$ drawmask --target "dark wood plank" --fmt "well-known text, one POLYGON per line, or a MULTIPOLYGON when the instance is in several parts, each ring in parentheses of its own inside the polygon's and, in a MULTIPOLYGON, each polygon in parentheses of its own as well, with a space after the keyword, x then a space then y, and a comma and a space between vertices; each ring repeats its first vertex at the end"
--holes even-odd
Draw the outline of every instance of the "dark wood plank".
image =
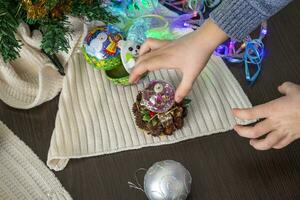
MULTIPOLYGON (((192 174, 193 179, 192 190, 189 200, 249 199, 300 199, 299 185, 300 181, 300 142, 295 142, 283 150, 257 151, 250 147, 247 140, 236 135, 232 130, 228 132, 195 139, 172 145, 153 147, 101 156, 70 161, 65 170, 55 173, 65 187, 75 199, 90 200, 96 199, 115 200, 123 200, 145 199, 144 194, 128 188, 127 181, 132 180, 137 169, 143 167, 147 168, 157 161, 168 159, 174 159, 184 164, 192 174)), ((262 75, 254 86, 250 87, 245 84, 242 65, 231 65, 230 69, 237 78, 253 104, 257 105, 281 96, 277 91, 277 86, 286 81, 291 81, 300 84, 300 1, 295 1, 269 21, 269 33, 266 39, 267 52, 262 75)), ((33 109, 24 111, 11 108, 0 102, 0 119, 17 135, 45 162, 52 132, 54 127, 58 101, 58 97, 53 100, 33 109)))

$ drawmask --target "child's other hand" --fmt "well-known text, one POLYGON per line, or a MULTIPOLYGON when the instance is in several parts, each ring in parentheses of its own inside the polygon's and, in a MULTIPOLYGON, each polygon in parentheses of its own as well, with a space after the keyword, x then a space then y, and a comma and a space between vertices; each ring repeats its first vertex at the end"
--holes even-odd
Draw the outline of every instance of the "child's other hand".
POLYGON ((170 69, 170 68, 178 70, 182 72, 183 77, 181 82, 177 89, 175 96, 175 100, 179 102, 188 94, 192 87, 193 83, 206 64, 215 48, 227 38, 226 34, 216 25, 211 20, 207 20, 199 29, 177 40, 172 41, 149 39, 142 45, 140 52, 140 56, 133 71, 130 76, 130 82, 137 82, 144 73, 148 71, 152 71, 164 68, 165 69, 170 69))
POLYGON ((233 112, 236 117, 243 119, 259 119, 265 118, 264 120, 258 123, 254 126, 242 126, 238 125, 234 128, 237 133, 242 137, 251 138, 250 143, 255 149, 262 150, 266 150, 271 148, 278 149, 282 148, 286 146, 292 142, 300 137, 300 86, 290 82, 286 82, 278 87, 279 92, 285 95, 285 96, 264 104, 256 106, 250 109, 234 109, 233 112), (263 139, 257 139, 266 134, 268 135, 263 139))

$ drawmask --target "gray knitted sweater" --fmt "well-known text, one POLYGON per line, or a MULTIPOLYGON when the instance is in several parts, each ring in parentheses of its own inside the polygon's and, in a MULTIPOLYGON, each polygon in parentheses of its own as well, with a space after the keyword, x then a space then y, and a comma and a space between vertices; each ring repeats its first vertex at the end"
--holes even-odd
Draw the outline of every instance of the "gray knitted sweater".
POLYGON ((222 3, 210 14, 210 18, 225 32, 226 32, 229 37, 234 38, 238 40, 242 40, 251 32, 257 27, 258 27, 261 22, 267 19, 276 13, 285 6, 293 0, 222 0, 222 3))

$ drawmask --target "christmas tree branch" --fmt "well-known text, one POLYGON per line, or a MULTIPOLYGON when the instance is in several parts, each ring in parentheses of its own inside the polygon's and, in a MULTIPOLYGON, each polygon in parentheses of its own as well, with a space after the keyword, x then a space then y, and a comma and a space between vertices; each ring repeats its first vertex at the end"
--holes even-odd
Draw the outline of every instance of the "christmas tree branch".
POLYGON ((11 3, 9 1, 1 0, 0 3, 0 51, 3 58, 5 62, 16 59, 19 55, 19 51, 21 47, 20 41, 17 40, 15 36, 16 31, 19 24, 14 15, 8 10, 13 11, 16 9, 8 9, 11 7, 11 3))
POLYGON ((70 24, 67 20, 67 16, 63 16, 63 18, 58 20, 59 19, 48 19, 44 20, 40 26, 40 30, 41 30, 43 34, 43 38, 42 42, 41 47, 46 53, 51 55, 59 52, 60 51, 68 52, 68 51, 70 47, 69 42, 69 37, 71 40, 71 35, 70 24))
POLYGON ((60 51, 66 52, 70 49, 69 41, 71 34, 70 24, 67 20, 67 15, 72 15, 78 17, 85 17, 89 20, 100 20, 106 23, 113 23, 117 21, 117 18, 113 16, 105 10, 105 8, 101 7, 101 0, 0 0, 0 52, 5 62, 16 59, 19 55, 19 51, 21 48, 21 43, 17 40, 15 35, 20 22, 23 21, 28 24, 31 29, 37 29, 42 32, 43 36, 41 47, 46 54, 52 56, 60 51))
POLYGON ((111 22, 109 23, 114 23, 118 21, 118 19, 110 13, 108 13, 105 9, 105 8, 100 6, 101 1, 100 3, 98 0, 74 0, 73 2, 72 11, 72 15, 77 16, 81 16, 85 17, 89 20, 100 20, 106 23, 111 22))

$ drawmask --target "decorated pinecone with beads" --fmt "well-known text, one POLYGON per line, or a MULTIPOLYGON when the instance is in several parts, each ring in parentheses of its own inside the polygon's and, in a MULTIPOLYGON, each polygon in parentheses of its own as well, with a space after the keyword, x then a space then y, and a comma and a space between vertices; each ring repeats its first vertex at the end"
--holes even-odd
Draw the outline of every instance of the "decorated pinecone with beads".
POLYGON ((172 135, 177 129, 181 129, 184 124, 184 119, 187 114, 187 109, 191 101, 186 98, 180 103, 175 103, 174 97, 175 93, 175 88, 169 83, 164 81, 156 80, 151 82, 144 90, 139 92, 136 98, 136 102, 133 104, 132 111, 135 118, 136 125, 147 133, 153 136, 168 135, 172 135))

